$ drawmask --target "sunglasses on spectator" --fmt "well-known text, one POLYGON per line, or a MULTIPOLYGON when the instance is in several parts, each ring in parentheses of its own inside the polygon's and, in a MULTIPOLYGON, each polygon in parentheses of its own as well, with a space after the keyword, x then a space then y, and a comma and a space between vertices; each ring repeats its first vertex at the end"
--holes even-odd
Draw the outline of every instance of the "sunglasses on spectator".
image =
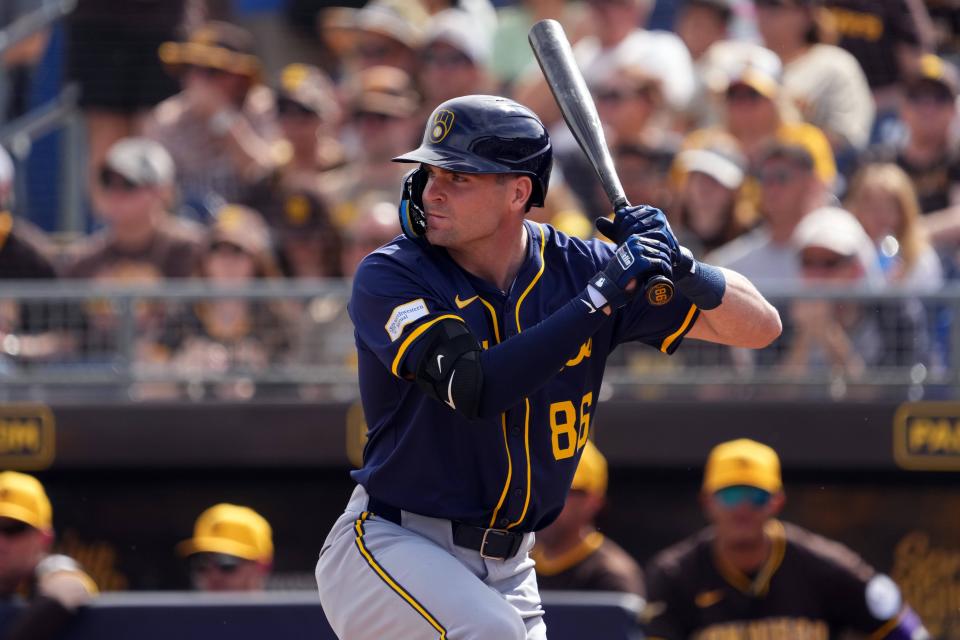
POLYGON ((756 509, 762 508, 768 505, 772 497, 770 493, 757 487, 747 486, 732 486, 721 489, 713 494, 717 503, 722 507, 726 509, 732 509, 740 506, 746 504, 756 509))
POLYGON ((292 100, 280 98, 277 102, 277 112, 280 116, 303 117, 315 117, 317 114, 312 110, 292 100))
POLYGON ((954 98, 949 91, 927 90, 920 90, 907 93, 907 100, 916 104, 925 104, 941 106, 954 103, 954 98))
POLYGON ((188 65, 187 70, 188 72, 210 78, 215 78, 232 75, 230 72, 218 68, 212 67, 193 65, 188 65))
POLYGON ((737 85, 727 90, 726 95, 726 99, 731 102, 742 101, 757 101, 763 98, 764 96, 753 88, 743 85, 737 85))
POLYGON ((469 56, 459 51, 447 51, 443 52, 433 51, 425 51, 421 57, 423 64, 428 65, 434 65, 442 67, 455 67, 472 66, 473 62, 469 56))
POLYGON ((7 520, 7 521, 0 523, 0 537, 6 537, 8 538, 17 537, 23 534, 29 530, 34 529, 30 525, 24 522, 16 520, 7 520))
POLYGON ((608 89, 598 90, 596 94, 598 101, 613 103, 620 103, 631 99, 640 98, 648 100, 652 100, 654 91, 652 87, 648 86, 643 86, 632 90, 626 89, 608 89))
POLYGON ((777 185, 782 186, 791 182, 797 175, 796 171, 784 168, 778 169, 761 171, 757 174, 757 178, 761 185, 777 185))
POLYGON ((836 254, 829 257, 823 256, 819 257, 813 256, 802 255, 801 260, 802 268, 810 270, 831 270, 847 264, 853 259, 853 256, 845 256, 836 254))
POLYGON ((102 188, 108 191, 119 191, 130 192, 138 189, 141 187, 117 172, 105 167, 100 171, 99 181, 102 188))
POLYGON ((212 553, 198 553, 190 557, 189 562, 190 572, 196 574, 206 573, 215 570, 221 573, 229 574, 234 572, 240 567, 244 560, 240 558, 226 554, 212 553))
POLYGON ((210 252, 220 252, 232 255, 243 255, 247 253, 243 248, 234 243, 223 240, 217 240, 210 245, 210 252))

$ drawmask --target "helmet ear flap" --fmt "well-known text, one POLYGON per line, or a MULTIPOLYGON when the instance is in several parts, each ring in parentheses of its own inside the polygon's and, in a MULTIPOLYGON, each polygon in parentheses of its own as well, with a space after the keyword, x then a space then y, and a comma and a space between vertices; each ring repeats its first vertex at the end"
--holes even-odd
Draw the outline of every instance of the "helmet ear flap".
POLYGON ((428 177, 427 171, 420 167, 409 172, 404 176, 401 199, 399 207, 399 217, 402 230, 405 236, 414 241, 424 241, 427 228, 425 212, 423 208, 422 196, 428 177))

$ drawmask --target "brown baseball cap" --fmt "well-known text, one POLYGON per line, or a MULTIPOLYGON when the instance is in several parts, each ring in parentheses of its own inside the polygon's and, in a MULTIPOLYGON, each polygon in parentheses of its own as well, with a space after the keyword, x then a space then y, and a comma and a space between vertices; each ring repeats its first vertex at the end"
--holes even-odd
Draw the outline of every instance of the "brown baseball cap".
POLYGON ((243 28, 226 22, 210 21, 192 31, 185 42, 165 42, 160 45, 158 52, 161 60, 172 74, 179 75, 187 66, 194 66, 217 69, 231 73, 247 76, 254 80, 259 79, 261 71, 261 63, 255 52, 253 36, 243 28))

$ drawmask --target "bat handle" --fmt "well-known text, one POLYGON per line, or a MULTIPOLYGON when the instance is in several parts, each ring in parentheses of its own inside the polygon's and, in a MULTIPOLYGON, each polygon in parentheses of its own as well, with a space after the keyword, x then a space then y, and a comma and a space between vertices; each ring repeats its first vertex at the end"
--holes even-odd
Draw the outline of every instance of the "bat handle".
POLYGON ((675 289, 673 282, 663 275, 658 275, 647 281, 644 291, 644 295, 648 303, 653 306, 661 306, 670 302, 673 297, 675 289))

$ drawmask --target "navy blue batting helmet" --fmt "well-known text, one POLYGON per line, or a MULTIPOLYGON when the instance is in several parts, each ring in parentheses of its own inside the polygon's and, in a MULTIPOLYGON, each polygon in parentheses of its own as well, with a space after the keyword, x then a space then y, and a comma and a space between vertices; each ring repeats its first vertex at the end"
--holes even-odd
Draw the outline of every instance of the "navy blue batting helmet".
MULTIPOLYGON (((552 149, 548 133, 540 119, 529 109, 510 99, 494 96, 472 95, 451 99, 439 105, 428 119, 420 147, 392 160, 396 162, 423 163, 456 172, 490 174, 521 174, 530 176, 534 187, 528 205, 543 207, 552 166, 552 149)), ((421 236, 425 230, 425 218, 422 214, 422 193, 426 182, 424 172, 412 171, 405 180, 401 216, 404 232, 412 237, 421 236)))

